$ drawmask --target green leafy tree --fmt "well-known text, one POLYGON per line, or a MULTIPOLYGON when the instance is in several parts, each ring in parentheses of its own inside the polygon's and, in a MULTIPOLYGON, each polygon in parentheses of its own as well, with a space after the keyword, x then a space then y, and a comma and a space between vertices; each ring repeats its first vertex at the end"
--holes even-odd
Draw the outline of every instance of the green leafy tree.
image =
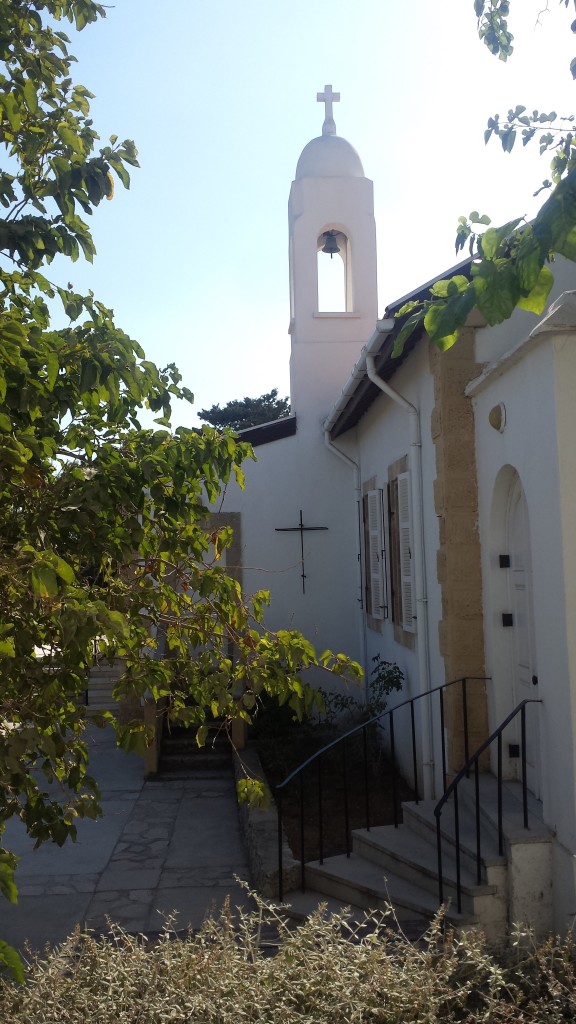
MULTIPOLYGON (((469 272, 438 281, 432 287, 429 299, 406 303, 396 315, 405 319, 396 341, 395 354, 399 355, 412 332, 423 325, 430 339, 443 351, 454 345, 472 308, 478 308, 490 325, 496 325, 510 317, 517 307, 539 314, 543 312, 553 283, 553 275, 549 265, 557 254, 576 262, 576 136, 573 130, 574 114, 558 116, 556 112, 544 113, 536 110, 529 114, 524 106, 516 106, 501 120, 498 114, 488 120, 485 139, 498 138, 505 152, 512 152, 519 132, 524 146, 538 139, 541 154, 551 152, 551 174, 536 192, 548 191, 549 195, 534 219, 528 224, 523 217, 516 217, 500 227, 491 226, 490 218, 475 211, 467 217, 459 217, 456 240, 456 253, 468 245, 472 258, 469 272)), ((507 24, 511 0, 474 0, 479 36, 492 54, 505 62, 513 53, 513 36, 507 24)), ((560 6, 576 8, 576 0, 559 0, 560 6)), ((567 72, 576 78, 576 61, 574 57, 567 72)), ((576 32, 576 20, 569 27, 576 32)))
MULTIPOLYGON (((317 699, 300 675, 312 665, 357 676, 359 668, 343 656, 317 653, 299 633, 287 630, 272 634, 262 627, 265 591, 246 601, 238 584, 220 565, 221 552, 231 541, 230 529, 211 529, 208 506, 214 506, 231 476, 242 482, 241 464, 252 452, 227 432, 168 427, 172 398, 192 399, 173 364, 161 370, 145 359, 140 347, 115 325, 111 311, 93 297, 53 283, 47 269, 56 255, 92 260, 95 250, 86 218, 113 190, 113 177, 129 187, 128 165, 137 166, 135 145, 114 139, 100 149, 90 116, 90 92, 72 82, 69 42, 59 25, 66 20, 80 30, 106 13, 94 0, 0 0, 0 139, 5 160, 0 175, 0 513, 0 779, 0 834, 11 815, 20 817, 34 842, 74 840, 78 818, 100 815, 98 791, 87 761, 83 695, 94 656, 125 659, 125 671, 116 688, 117 698, 164 700, 171 719, 195 726, 201 744, 211 718, 250 720, 263 692, 289 703, 298 715, 317 699), (156 429, 143 429, 139 420, 142 407, 155 413, 156 429), (56 330, 51 319, 60 302, 66 326, 56 330)), ((143 750, 149 738, 141 720, 120 724, 108 715, 124 748, 143 750)), ((13 855, 0 849, 0 888, 7 899, 16 900, 13 855)), ((14 952, 0 942, 0 959, 21 978, 21 966, 14 952)))
POLYGON ((290 414, 290 407, 289 398, 278 398, 278 388, 257 398, 244 397, 243 399, 233 400, 222 407, 216 404, 209 408, 198 411, 198 417, 216 428, 222 429, 227 428, 237 431, 285 417, 290 414))

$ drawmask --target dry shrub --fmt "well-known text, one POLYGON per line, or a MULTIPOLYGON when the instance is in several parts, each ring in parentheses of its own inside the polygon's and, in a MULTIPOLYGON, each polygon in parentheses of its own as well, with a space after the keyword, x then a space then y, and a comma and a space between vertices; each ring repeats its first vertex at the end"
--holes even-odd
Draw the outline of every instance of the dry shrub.
POLYGON ((362 926, 353 926, 344 915, 327 916, 321 909, 297 929, 286 924, 282 911, 258 902, 257 912, 233 920, 228 909, 217 919, 208 921, 200 933, 183 938, 176 934, 171 920, 157 942, 131 936, 116 928, 104 939, 78 934, 54 954, 30 962, 27 986, 19 987, 7 982, 0 984, 0 1021, 5 1024, 240 1024, 256 1022, 271 1024, 426 1024, 465 1022, 472 1024, 556 1024, 576 1020, 574 952, 571 938, 532 945, 527 936, 517 936, 506 952, 495 956, 481 936, 445 937, 442 920, 438 918, 420 944, 412 944, 400 934, 391 915, 368 918, 362 926))

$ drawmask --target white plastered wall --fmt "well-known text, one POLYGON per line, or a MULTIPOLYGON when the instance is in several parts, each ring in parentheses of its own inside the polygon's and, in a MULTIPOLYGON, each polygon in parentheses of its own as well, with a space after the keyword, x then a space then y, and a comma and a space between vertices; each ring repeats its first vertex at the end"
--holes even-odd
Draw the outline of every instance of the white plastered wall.
MULTIPOLYGON (((435 449, 431 436, 430 421, 434 403, 434 388, 426 342, 421 342, 390 382, 394 389, 416 407, 420 412, 422 443, 422 489, 424 509, 424 534, 429 626, 430 687, 444 683, 444 665, 440 654, 437 624, 442 616, 440 587, 437 581, 436 561, 439 542, 438 527, 433 494, 433 482, 436 476, 435 449)), ((362 483, 375 478, 375 487, 387 489, 389 466, 410 453, 410 426, 408 413, 387 396, 379 395, 356 428, 359 461, 362 483)), ((371 628, 365 616, 364 620, 367 666, 371 666, 371 660, 378 652, 385 660, 397 663, 405 675, 404 692, 390 695, 390 708, 418 694, 424 686, 420 676, 417 647, 412 649, 396 640, 390 605, 389 618, 383 623, 381 632, 371 628)), ((412 755, 409 709, 395 716, 396 753, 405 776, 413 782, 412 755)), ((421 727, 429 728, 425 718, 431 705, 427 697, 418 704, 419 746, 421 741, 421 727)), ((440 752, 435 750, 436 785, 438 789, 440 765, 440 752)), ((439 737, 439 731, 434 708, 433 733, 439 737)), ((417 618, 415 644, 419 643, 417 618)), ((422 778, 418 785, 422 793, 422 778)))
MULTIPOLYGON (((506 600, 505 569, 499 568, 500 549, 505 533, 503 520, 509 488, 517 474, 525 495, 529 519, 534 619, 534 669, 538 679, 540 734, 540 777, 544 821, 558 834, 554 847, 554 904, 555 927, 564 930, 575 912, 576 796, 574 741, 576 734, 576 548, 575 533, 576 489, 576 356, 575 335, 547 333, 526 344, 515 357, 487 375, 474 397, 479 495, 479 527, 481 536, 487 673, 494 678, 489 688, 490 729, 494 729, 512 708, 509 651, 501 618, 506 600), (490 410, 498 406, 505 408, 505 427, 501 433, 489 424, 490 410)), ((518 343, 518 323, 500 329, 499 347, 495 348, 493 331, 489 343, 494 354, 498 356, 518 343)), ((477 348, 485 353, 489 348, 480 331, 477 348)))
MULTIPOLYGON (((243 582, 246 595, 263 588, 271 592, 271 604, 264 617, 270 629, 299 629, 321 652, 326 648, 346 654, 361 662, 362 656, 359 609, 357 504, 353 470, 327 449, 323 442, 323 434, 319 423, 315 432, 300 429, 295 436, 256 447, 257 463, 245 463, 246 488, 243 492, 235 485, 229 486, 223 509, 241 513, 243 582), (278 532, 278 528, 298 526, 301 509, 305 526, 324 526, 326 530, 304 532, 305 594, 302 585, 301 539, 299 532, 278 532)), ((317 673, 315 681, 328 688, 342 689, 343 683, 317 673)))

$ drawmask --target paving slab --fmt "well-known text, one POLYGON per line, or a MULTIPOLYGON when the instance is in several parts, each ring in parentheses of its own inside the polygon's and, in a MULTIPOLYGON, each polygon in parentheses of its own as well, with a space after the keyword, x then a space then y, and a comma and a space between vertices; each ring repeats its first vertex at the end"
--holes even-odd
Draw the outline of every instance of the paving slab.
POLYGON ((177 914, 176 928, 199 928, 209 910, 219 911, 228 897, 232 906, 249 906, 249 897, 233 876, 249 881, 248 864, 240 830, 232 769, 193 779, 144 782, 141 758, 116 749, 113 734, 91 727, 88 738, 91 751, 91 768, 100 785, 104 815, 99 821, 79 820, 77 843, 67 842, 61 849, 51 842, 35 850, 20 821, 9 821, 4 844, 21 857, 15 878, 20 890, 18 906, 0 900, 0 938, 22 949, 26 941, 35 950, 62 943, 78 926, 100 932, 108 930, 112 921, 131 932, 158 933, 167 917, 177 914))
POLYGON ((43 892, 30 896, 20 896, 18 905, 12 905, 3 900, 0 918, 0 937, 22 951, 27 945, 39 952, 48 945, 53 946, 61 944, 72 934, 77 923, 85 920, 88 906, 92 897, 92 893, 70 893, 59 895, 47 895, 43 892))
POLYGON ((161 930, 164 923, 174 912, 176 916, 176 925, 177 929, 190 928, 194 930, 200 928, 208 912, 212 915, 218 915, 228 900, 233 918, 237 918, 237 911, 240 906, 245 910, 251 909, 251 902, 245 890, 231 879, 217 886, 211 885, 158 889, 153 902, 148 927, 152 932, 161 930))

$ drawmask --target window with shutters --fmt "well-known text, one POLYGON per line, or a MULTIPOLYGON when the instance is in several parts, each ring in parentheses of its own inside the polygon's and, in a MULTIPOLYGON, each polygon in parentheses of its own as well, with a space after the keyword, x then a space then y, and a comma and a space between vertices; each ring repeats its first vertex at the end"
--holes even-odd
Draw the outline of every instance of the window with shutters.
POLYGON ((382 620, 388 617, 386 576, 385 509, 382 489, 373 489, 366 492, 363 497, 364 555, 364 574, 365 606, 367 615, 377 620, 382 620))
POLYGON ((392 612, 392 621, 407 633, 413 634, 416 629, 413 544, 411 513, 411 501, 410 478, 408 472, 402 472, 391 479, 389 486, 390 559, 391 570, 392 612))

